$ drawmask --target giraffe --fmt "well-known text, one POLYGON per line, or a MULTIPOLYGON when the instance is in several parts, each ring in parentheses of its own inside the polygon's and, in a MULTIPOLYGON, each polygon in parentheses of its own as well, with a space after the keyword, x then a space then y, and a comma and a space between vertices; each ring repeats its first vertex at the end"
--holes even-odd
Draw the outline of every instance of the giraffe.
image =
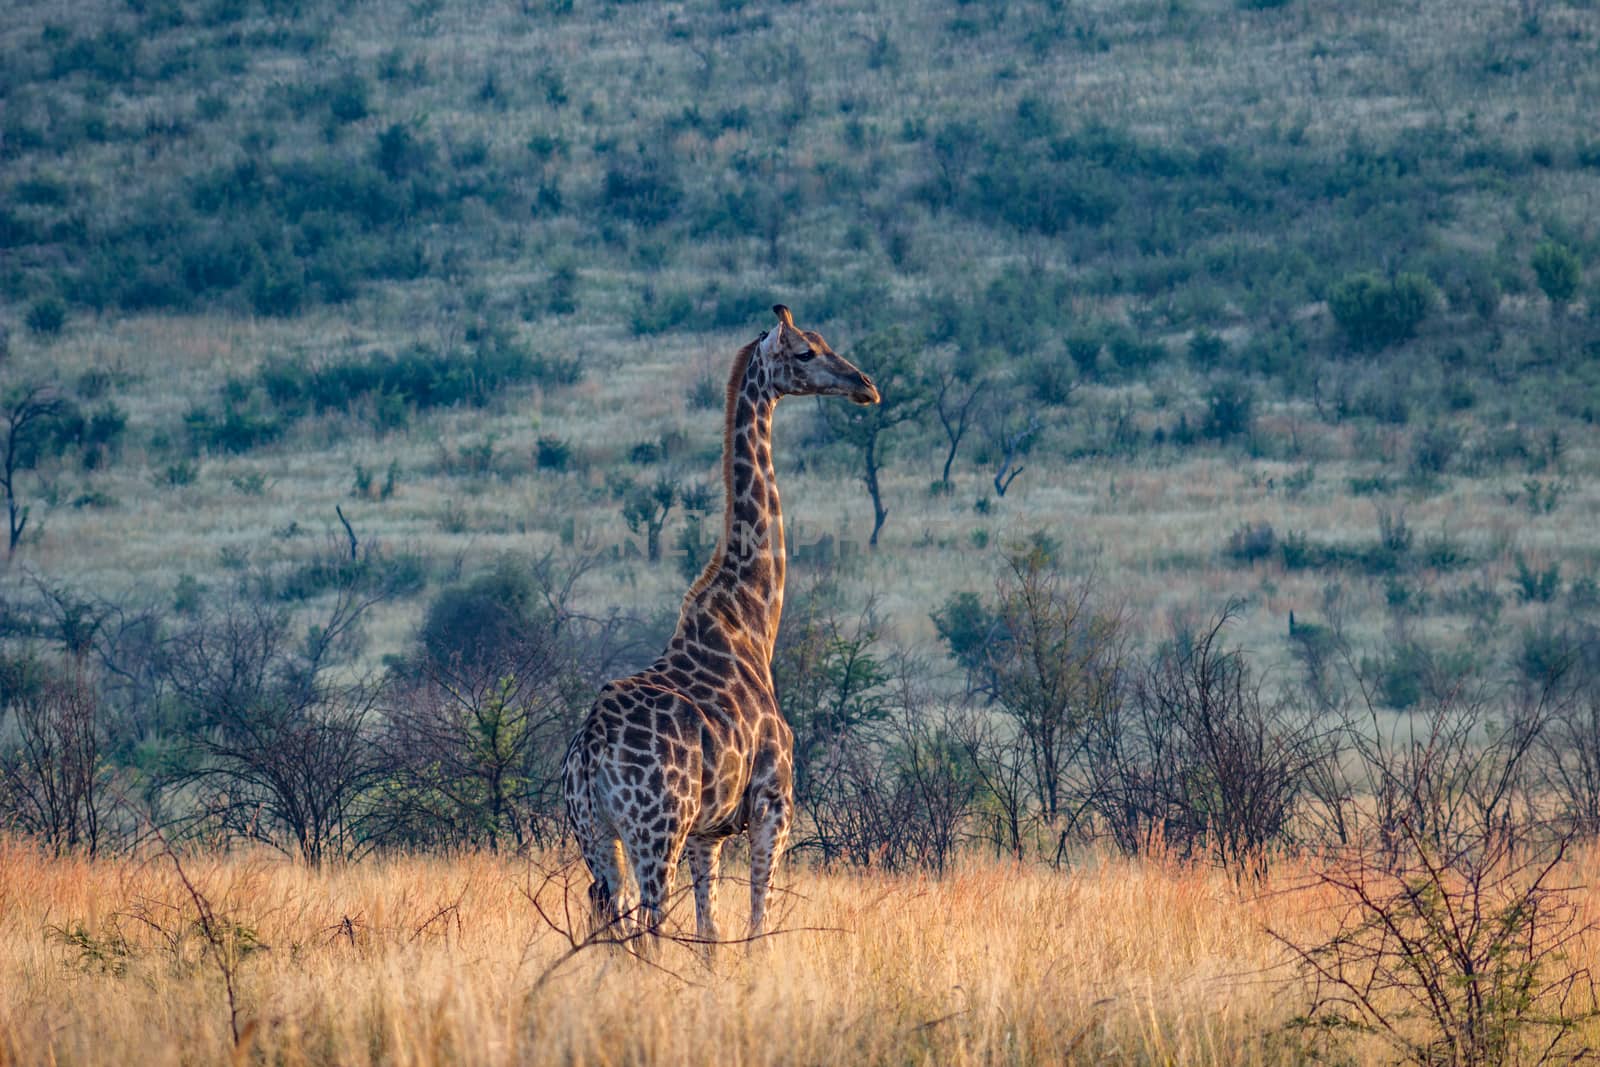
POLYGON ((879 402, 872 380, 834 352, 818 333, 797 328, 788 307, 776 304, 777 325, 737 351, 726 390, 723 463, 726 515, 715 555, 684 597, 674 634, 660 658, 636 675, 607 683, 565 753, 562 774, 567 813, 593 880, 589 893, 592 922, 601 927, 635 912, 626 898, 629 868, 639 889, 636 929, 653 934, 659 929, 681 855, 687 850, 695 899, 697 940, 716 942, 715 891, 724 839, 747 830, 751 841, 751 937, 762 933, 772 872, 786 842, 793 811, 792 778, 793 737, 775 698, 770 665, 781 614, 785 573, 784 534, 771 454, 771 426, 775 405, 785 395, 842 395, 861 405, 879 402))

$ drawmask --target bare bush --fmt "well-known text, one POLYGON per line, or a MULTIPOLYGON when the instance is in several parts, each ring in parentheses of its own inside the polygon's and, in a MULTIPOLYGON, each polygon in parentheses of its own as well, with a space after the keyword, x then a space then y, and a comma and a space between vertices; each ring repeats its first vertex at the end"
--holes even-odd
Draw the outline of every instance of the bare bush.
POLYGON ((1090 758, 1095 770, 1094 809, 1121 849, 1136 854, 1157 839, 1185 854, 1202 853, 1234 871, 1260 870, 1271 847, 1291 841, 1312 770, 1331 758, 1330 738, 1315 716, 1268 697, 1241 649, 1227 646, 1224 632, 1242 608, 1235 600, 1198 628, 1175 620, 1168 642, 1153 656, 1134 685, 1130 705, 1097 721, 1090 758))
POLYGON ((884 685, 882 718, 849 736, 848 743, 830 745, 820 755, 819 778, 828 788, 811 807, 822 849, 856 865, 895 870, 918 868, 939 872, 948 868, 964 842, 979 786, 962 745, 962 709, 939 706, 925 684, 926 667, 901 654, 884 685))
POLYGON ((106 733, 103 708, 92 672, 80 658, 57 663, 31 657, 0 661, 0 799, 0 824, 35 837, 55 854, 81 850, 93 856, 115 835, 111 814, 115 805, 111 765, 103 758, 106 733))
POLYGON ((1447 860, 1430 839, 1406 832, 1398 861, 1391 852, 1352 850, 1321 868, 1317 882, 1336 892, 1344 910, 1335 935, 1314 944, 1273 932, 1295 955, 1309 984, 1310 1002, 1297 1027, 1324 1045, 1351 1031, 1378 1036, 1401 1061, 1424 1067, 1469 1067, 1575 1061, 1585 1055, 1578 1026, 1600 1013, 1592 975, 1565 962, 1564 949, 1592 929, 1559 875, 1568 839, 1531 852, 1517 846, 1511 833, 1489 828, 1474 853, 1447 860))
POLYGON ((368 724, 380 689, 367 679, 346 679, 334 668, 358 637, 361 618, 373 602, 343 590, 320 622, 298 639, 289 611, 240 594, 174 637, 167 669, 172 690, 184 705, 183 765, 173 783, 194 787, 201 818, 232 834, 260 840, 319 865, 326 857, 352 855, 360 846, 361 796, 380 771, 368 724))
MULTIPOLYGON (((1487 833, 1527 829, 1538 820, 1528 788, 1533 782, 1539 743, 1551 716, 1553 692, 1518 701, 1475 679, 1463 678, 1452 689, 1431 697, 1410 713, 1388 719, 1367 689, 1365 723, 1352 722, 1344 729, 1351 753, 1349 796, 1364 798, 1367 823, 1362 835, 1373 839, 1384 854, 1399 858, 1411 838, 1422 840, 1449 864, 1480 849, 1487 833)), ((1361 823, 1363 810, 1354 808, 1347 822, 1361 823)))

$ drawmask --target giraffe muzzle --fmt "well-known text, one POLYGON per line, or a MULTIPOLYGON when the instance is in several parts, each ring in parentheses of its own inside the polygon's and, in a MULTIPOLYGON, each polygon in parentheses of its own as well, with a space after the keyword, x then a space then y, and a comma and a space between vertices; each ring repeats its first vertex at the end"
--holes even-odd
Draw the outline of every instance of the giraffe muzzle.
POLYGON ((848 396, 854 403, 862 405, 871 405, 879 403, 881 399, 878 389, 868 376, 861 374, 860 383, 849 391, 848 396))

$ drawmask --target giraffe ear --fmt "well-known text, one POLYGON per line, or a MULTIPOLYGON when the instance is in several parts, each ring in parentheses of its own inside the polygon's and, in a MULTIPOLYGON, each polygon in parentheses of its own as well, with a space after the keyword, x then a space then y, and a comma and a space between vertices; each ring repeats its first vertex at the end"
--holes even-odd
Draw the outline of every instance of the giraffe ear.
POLYGON ((763 356, 770 356, 775 352, 779 350, 783 332, 785 328, 794 329, 792 314, 785 305, 774 305, 773 310, 779 320, 779 325, 768 331, 763 336, 759 344, 759 350, 763 356))

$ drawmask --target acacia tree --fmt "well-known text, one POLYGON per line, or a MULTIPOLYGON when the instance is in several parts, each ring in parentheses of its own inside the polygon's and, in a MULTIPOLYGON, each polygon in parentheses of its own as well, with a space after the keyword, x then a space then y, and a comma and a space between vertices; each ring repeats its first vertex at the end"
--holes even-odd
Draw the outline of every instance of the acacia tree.
POLYGON ((5 492, 8 523, 8 557, 13 556, 27 526, 30 509, 19 502, 17 494, 17 479, 20 472, 32 466, 40 439, 50 420, 62 410, 62 401, 49 386, 34 385, 21 388, 6 398, 0 414, 5 424, 0 439, 4 451, 0 455, 0 488, 5 492))
POLYGON ((869 368, 880 393, 880 403, 868 406, 827 405, 820 408, 834 434, 860 452, 862 477, 873 506, 874 523, 868 545, 875 547, 889 511, 882 497, 880 474, 889 457, 892 436, 897 429, 922 417, 935 401, 928 383, 915 366, 911 343, 898 328, 865 337, 853 357, 860 365, 869 368))

